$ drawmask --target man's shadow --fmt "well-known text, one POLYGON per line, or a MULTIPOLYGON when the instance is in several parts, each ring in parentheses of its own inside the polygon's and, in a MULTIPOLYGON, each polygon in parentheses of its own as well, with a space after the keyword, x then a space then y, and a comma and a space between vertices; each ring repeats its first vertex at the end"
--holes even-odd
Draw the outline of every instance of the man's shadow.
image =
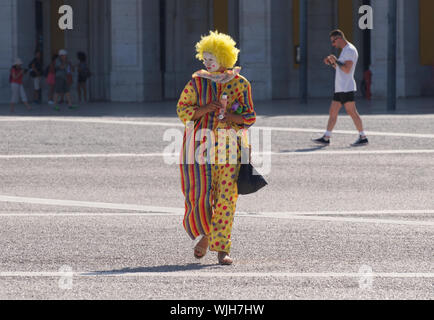
POLYGON ((279 151, 282 153, 300 153, 309 152, 318 151, 323 149, 327 147, 328 146, 317 146, 313 147, 304 149, 288 150, 283 150, 279 151))
POLYGON ((148 267, 126 268, 116 270, 94 271, 85 274, 87 275, 117 275, 129 273, 166 273, 184 271, 189 271, 200 270, 212 267, 218 268, 218 265, 214 264, 209 264, 191 263, 193 264, 181 265, 172 265, 152 266, 148 267))

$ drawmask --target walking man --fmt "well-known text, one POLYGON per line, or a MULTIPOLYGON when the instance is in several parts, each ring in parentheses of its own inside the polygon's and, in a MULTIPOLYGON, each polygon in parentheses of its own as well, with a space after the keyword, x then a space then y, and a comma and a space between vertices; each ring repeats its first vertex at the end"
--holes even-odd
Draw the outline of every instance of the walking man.
POLYGON ((327 129, 323 137, 313 140, 316 144, 329 145, 332 131, 335 126, 340 109, 343 104, 348 115, 350 115, 359 133, 359 137, 357 141, 352 144, 352 146, 362 146, 368 144, 368 140, 364 132, 361 118, 356 108, 355 99, 355 93, 357 89, 356 83, 354 77, 356 66, 358 59, 358 52, 354 45, 347 41, 343 32, 337 29, 330 32, 330 38, 333 47, 343 50, 338 59, 334 55, 330 55, 324 59, 324 63, 331 66, 336 69, 335 84, 335 91, 329 114, 327 129))

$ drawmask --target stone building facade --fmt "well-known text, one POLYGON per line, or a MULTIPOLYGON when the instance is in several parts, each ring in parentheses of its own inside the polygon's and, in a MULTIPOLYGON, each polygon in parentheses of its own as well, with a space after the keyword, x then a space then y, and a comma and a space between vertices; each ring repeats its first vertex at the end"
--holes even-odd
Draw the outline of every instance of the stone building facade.
MULTIPOLYGON (((35 48, 39 46, 43 51, 45 65, 49 62, 51 54, 66 47, 73 62, 77 64, 76 51, 83 51, 87 53, 92 76, 89 81, 90 98, 95 101, 157 101, 167 99, 176 99, 193 72, 203 67, 195 58, 194 44, 205 34, 214 29, 228 33, 236 40, 241 51, 238 65, 242 66, 242 73, 251 81, 255 100, 280 99, 294 98, 298 96, 298 66, 295 58, 299 29, 299 0, 64 0, 0 0, 0 103, 7 103, 11 97, 8 80, 9 70, 15 57, 20 57, 27 64, 31 61, 35 48), (73 7, 73 29, 63 31, 58 28, 59 8, 63 3, 73 7)), ((359 15, 358 10, 367 0, 308 0, 308 97, 330 97, 333 91, 333 72, 322 64, 323 57, 332 52, 328 35, 331 29, 340 27, 359 50, 360 58, 356 74, 358 84, 362 81, 364 69, 369 67, 373 74, 373 97, 386 97, 387 55, 387 26, 388 0, 370 0, 374 15, 374 27, 372 31, 361 30, 358 25, 359 15)), ((434 7, 432 0, 398 0, 397 94, 401 97, 434 95, 434 53, 432 37, 434 26, 427 12, 433 13, 434 7)), ((30 88, 30 79, 25 83, 30 88)))

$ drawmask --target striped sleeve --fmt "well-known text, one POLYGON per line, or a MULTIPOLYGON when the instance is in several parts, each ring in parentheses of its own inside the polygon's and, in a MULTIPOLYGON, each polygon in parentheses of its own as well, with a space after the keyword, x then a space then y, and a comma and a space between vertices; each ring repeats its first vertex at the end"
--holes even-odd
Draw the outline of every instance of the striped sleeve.
POLYGON ((198 108, 197 103, 197 98, 191 79, 187 84, 182 92, 177 105, 177 114, 181 121, 185 124, 190 121, 191 121, 195 113, 198 108))
POLYGON ((251 87, 250 83, 246 80, 244 80, 244 90, 243 90, 241 95, 239 95, 239 100, 240 104, 243 108, 243 112, 240 114, 243 116, 244 122, 244 128, 248 128, 253 125, 256 121, 256 112, 254 111, 254 107, 252 98, 251 87))

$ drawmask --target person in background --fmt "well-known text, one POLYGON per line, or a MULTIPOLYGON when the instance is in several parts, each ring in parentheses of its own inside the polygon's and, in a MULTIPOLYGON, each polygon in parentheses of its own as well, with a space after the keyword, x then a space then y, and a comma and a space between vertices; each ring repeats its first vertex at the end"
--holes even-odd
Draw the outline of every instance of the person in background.
POLYGON ((31 108, 27 101, 26 94, 23 85, 23 80, 24 74, 28 71, 22 68, 22 62, 20 58, 16 58, 14 64, 11 69, 10 74, 10 78, 9 78, 11 85, 11 90, 12 94, 10 107, 11 112, 14 112, 14 105, 19 102, 19 98, 21 97, 22 102, 25 104, 28 110, 31 110, 31 108))
POLYGON ((81 103, 82 101, 82 91, 83 93, 83 102, 87 101, 87 94, 86 83, 91 74, 88 67, 87 62, 86 63, 87 58, 86 54, 83 52, 78 52, 77 55, 78 61, 79 59, 79 64, 77 65, 78 77, 78 83, 77 88, 79 103, 81 103))
POLYGON ((55 87, 55 79, 56 75, 55 64, 58 57, 59 56, 55 53, 52 57, 51 62, 47 67, 45 71, 46 78, 46 82, 49 87, 48 98, 48 102, 50 105, 54 104, 53 99, 55 87))
POLYGON ((70 63, 67 58, 67 51, 62 48, 59 52, 59 56, 55 63, 55 68, 56 72, 55 77, 55 88, 54 101, 55 107, 53 108, 57 111, 60 111, 60 106, 58 105, 58 101, 59 95, 65 94, 67 99, 69 108, 72 109, 77 107, 72 104, 72 97, 71 99, 70 89, 71 83, 70 79, 72 75, 72 67, 70 63))
POLYGON ((43 72, 43 67, 42 63, 41 52, 40 50, 36 50, 34 59, 29 63, 30 77, 32 78, 33 82, 34 89, 33 100, 36 103, 41 103, 42 96, 41 91, 41 79, 43 72))

